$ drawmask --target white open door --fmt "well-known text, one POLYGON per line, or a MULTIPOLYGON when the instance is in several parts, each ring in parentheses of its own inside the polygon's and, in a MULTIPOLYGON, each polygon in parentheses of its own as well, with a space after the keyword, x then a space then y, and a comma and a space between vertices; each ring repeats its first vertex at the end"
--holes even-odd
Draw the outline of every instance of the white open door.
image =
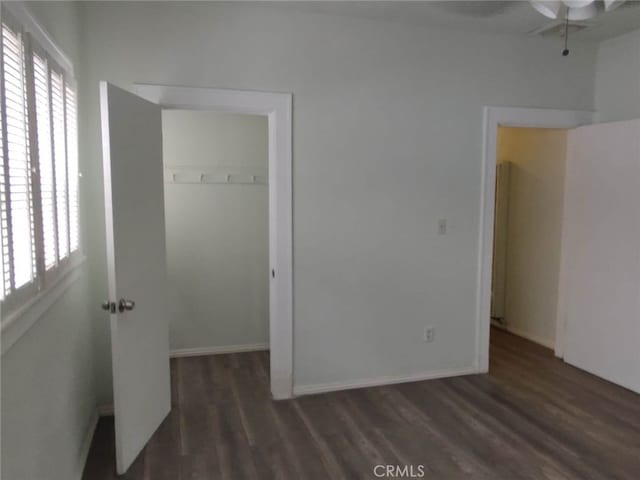
POLYGON ((111 311, 111 328, 117 473, 122 474, 127 470, 171 409, 170 381, 164 211, 161 112, 159 106, 105 82, 101 82, 100 87, 105 197, 105 211, 109 299, 102 307, 111 311))
POLYGON ((565 182, 561 281, 564 291, 558 318, 564 323, 564 358, 566 362, 640 393, 640 120, 633 120, 584 126, 570 131, 565 182))

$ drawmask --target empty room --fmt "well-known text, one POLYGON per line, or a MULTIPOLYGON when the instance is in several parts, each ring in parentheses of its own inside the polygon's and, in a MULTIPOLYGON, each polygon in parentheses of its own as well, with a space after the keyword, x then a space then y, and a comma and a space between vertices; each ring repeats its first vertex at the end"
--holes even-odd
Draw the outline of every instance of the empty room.
POLYGON ((4 480, 100 480, 373 479, 380 478, 637 480, 640 476, 640 64, 640 0, 417 1, 347 1, 256 2, 238 1, 2 1, 0 56, 0 375, 0 477, 4 480))

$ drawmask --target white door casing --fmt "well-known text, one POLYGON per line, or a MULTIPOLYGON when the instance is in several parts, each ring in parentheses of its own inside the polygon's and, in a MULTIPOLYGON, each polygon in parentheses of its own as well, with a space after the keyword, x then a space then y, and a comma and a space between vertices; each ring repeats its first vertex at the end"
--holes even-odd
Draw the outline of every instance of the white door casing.
MULTIPOLYGON (((540 128, 574 128, 592 123, 595 116, 594 112, 533 108, 505 107, 488 107, 484 107, 483 133, 482 170, 480 208, 480 223, 478 245, 477 289, 476 294, 476 371, 487 372, 489 368, 489 345, 491 306, 491 289, 493 254, 497 144, 498 126, 540 128)), ((562 357, 564 342, 562 316, 559 310, 555 351, 556 355, 562 357)), ((561 266, 560 278, 559 309, 563 293, 562 280, 563 271, 561 266)))
POLYGON ((269 144, 268 156, 269 184, 269 265, 271 270, 269 291, 270 371, 271 392, 274 399, 284 399, 293 397, 293 210, 292 130, 292 95, 288 93, 279 93, 225 89, 136 84, 133 90, 144 98, 159 105, 164 109, 204 110, 268 116, 269 144))

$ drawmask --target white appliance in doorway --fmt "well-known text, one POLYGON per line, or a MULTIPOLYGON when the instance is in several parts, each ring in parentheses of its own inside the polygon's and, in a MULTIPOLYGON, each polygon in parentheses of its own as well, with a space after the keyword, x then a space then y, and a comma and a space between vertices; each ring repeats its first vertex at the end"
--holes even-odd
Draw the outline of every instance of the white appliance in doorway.
POLYGON ((510 162, 505 161, 497 164, 496 169, 495 217, 494 234, 494 243, 492 277, 491 306, 491 316, 492 322, 502 327, 506 326, 505 317, 507 241, 509 188, 510 162))

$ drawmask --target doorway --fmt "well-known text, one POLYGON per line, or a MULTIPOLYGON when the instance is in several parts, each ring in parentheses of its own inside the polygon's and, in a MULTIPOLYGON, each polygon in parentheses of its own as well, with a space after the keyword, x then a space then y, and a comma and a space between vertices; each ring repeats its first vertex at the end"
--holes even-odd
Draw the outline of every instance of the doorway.
POLYGON ((564 183, 564 176, 567 152, 568 129, 500 127, 497 133, 496 177, 491 310, 492 325, 550 349, 554 349, 559 285, 564 183))
POLYGON ((293 275, 292 144, 292 94, 206 88, 199 88, 141 84, 135 84, 134 91, 145 99, 161 106, 163 110, 183 110, 256 115, 266 116, 268 124, 268 166, 269 244, 269 358, 271 393, 274 399, 291 398, 293 393, 293 275))
MULTIPOLYGON (((270 390, 273 398, 290 398, 292 394, 292 242, 291 95, 254 92, 155 86, 138 86, 138 95, 104 81, 100 85, 107 254, 109 297, 101 306, 110 314, 117 472, 124 473, 171 409, 171 392, 169 376, 169 302, 166 269, 163 144, 162 139, 162 110, 222 111, 266 116, 268 124, 268 277, 270 354, 269 358, 270 390)), ((205 186, 216 177, 215 172, 202 171, 198 174, 199 186, 205 186)), ((252 187, 267 178, 254 172, 249 175, 252 187)), ((184 178, 173 172, 169 178, 174 181, 184 178)), ((231 183, 232 172, 224 175, 226 183, 231 183)), ((179 149, 187 150, 188 141, 182 143, 179 149)), ((181 151, 173 159, 180 158, 181 151)))
POLYGON ((165 218, 170 329, 169 333, 171 357, 179 357, 269 350, 269 281, 268 120, 266 116, 222 112, 172 109, 162 111, 165 218))
MULTIPOLYGON (((593 123, 595 113, 581 111, 506 107, 484 107, 484 137, 482 159, 482 179, 480 209, 479 255, 476 330, 476 349, 477 355, 476 366, 478 372, 489 372, 489 342, 491 323, 491 303, 493 260, 496 177, 496 161, 498 153, 498 128, 503 127, 520 127, 569 129, 593 123)), ((557 323, 554 347, 556 356, 563 356, 564 337, 563 322, 561 317, 557 323)))

